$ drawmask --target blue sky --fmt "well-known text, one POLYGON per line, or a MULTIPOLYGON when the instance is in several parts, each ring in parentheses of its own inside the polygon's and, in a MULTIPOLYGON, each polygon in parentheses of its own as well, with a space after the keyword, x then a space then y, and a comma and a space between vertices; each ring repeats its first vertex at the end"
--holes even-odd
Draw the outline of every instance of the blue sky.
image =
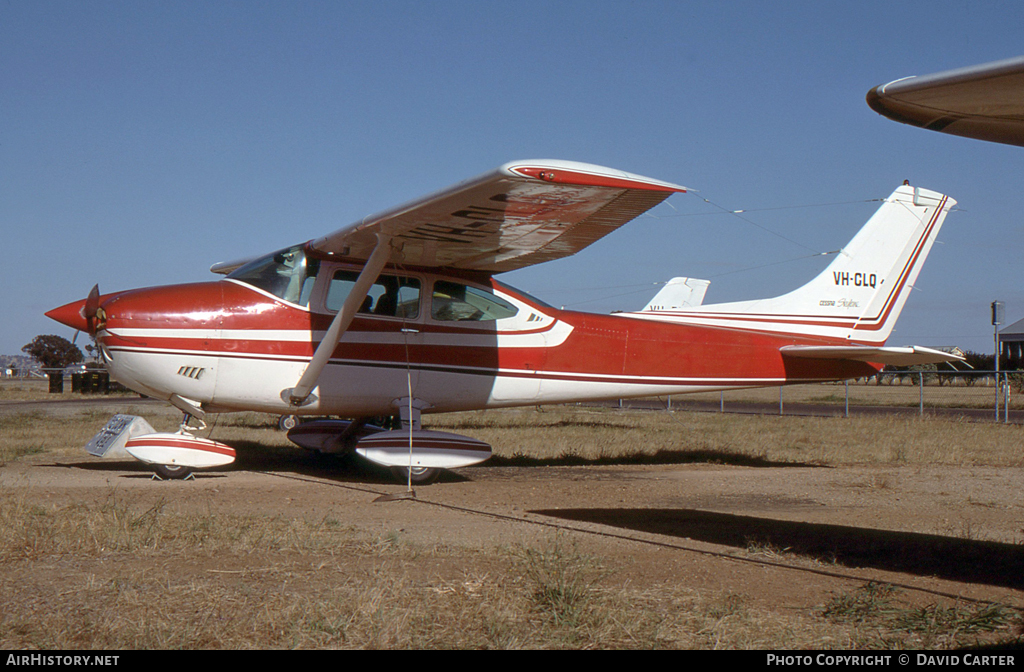
POLYGON ((926 132, 879 117, 863 101, 869 88, 887 81, 1021 55, 1024 3, 971 2, 632 2, 568 1, 131 2, 8 0, 0 8, 0 216, 8 255, 0 271, 0 354, 15 354, 38 333, 73 334, 42 315, 46 310, 84 296, 97 281, 103 291, 209 279, 211 263, 269 251, 328 233, 365 216, 517 159, 554 158, 596 163, 690 186, 700 193, 679 196, 570 259, 507 274, 502 279, 554 304, 601 312, 642 307, 662 282, 678 274, 711 279, 708 303, 778 295, 810 280, 828 261, 809 255, 845 245, 885 196, 904 180, 952 195, 960 205, 949 217, 890 342, 991 350, 990 301, 1005 300, 1008 322, 1024 317, 1021 256, 1024 251, 1024 149, 926 132), (719 208, 748 210, 742 218, 717 213, 719 208))

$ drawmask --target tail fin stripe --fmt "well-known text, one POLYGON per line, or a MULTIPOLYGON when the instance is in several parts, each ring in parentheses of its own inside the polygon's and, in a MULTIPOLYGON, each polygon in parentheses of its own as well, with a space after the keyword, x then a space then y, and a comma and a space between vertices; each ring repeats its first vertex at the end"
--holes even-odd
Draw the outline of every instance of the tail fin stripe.
POLYGON ((887 340, 917 278, 946 216, 956 201, 942 194, 906 185, 897 188, 826 269, 808 283, 786 294, 771 298, 694 306, 674 306, 674 310, 635 312, 631 316, 719 328, 748 329, 799 336, 811 336, 848 342, 855 338, 869 344, 882 344, 887 340))
POLYGON ((881 329, 886 322, 899 296, 901 295, 907 279, 917 265, 923 248, 926 242, 930 239, 936 223, 944 209, 948 197, 943 196, 929 223, 916 245, 914 251, 910 256, 895 284, 895 288, 891 291, 878 316, 864 321, 875 323, 871 325, 863 325, 860 320, 853 328, 857 330, 875 331, 881 329))
POLYGON ((697 314, 680 311, 665 311, 663 315, 674 315, 712 319, 727 319, 746 322, 767 322, 798 325, 839 327, 870 331, 880 329, 887 319, 911 272, 916 265, 926 241, 930 238, 948 198, 944 196, 915 245, 914 250, 905 264, 878 314, 872 317, 840 317, 824 315, 811 316, 799 314, 707 312, 697 314))

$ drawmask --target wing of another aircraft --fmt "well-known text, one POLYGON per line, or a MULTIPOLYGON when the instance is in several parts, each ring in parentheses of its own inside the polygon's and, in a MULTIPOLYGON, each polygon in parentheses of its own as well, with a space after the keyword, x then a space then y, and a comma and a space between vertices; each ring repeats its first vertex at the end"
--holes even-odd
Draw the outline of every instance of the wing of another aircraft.
POLYGON ((390 261, 419 266, 503 272, 572 255, 668 198, 671 194, 686 191, 685 187, 595 165, 567 161, 535 160, 509 163, 473 179, 365 219, 311 242, 313 249, 347 258, 368 259, 378 241, 378 233, 390 237, 393 250, 390 261))
POLYGON ((878 113, 896 121, 946 133, 1024 147, 1024 56, 1010 59, 918 77, 907 77, 871 89, 867 95, 867 104, 878 113))

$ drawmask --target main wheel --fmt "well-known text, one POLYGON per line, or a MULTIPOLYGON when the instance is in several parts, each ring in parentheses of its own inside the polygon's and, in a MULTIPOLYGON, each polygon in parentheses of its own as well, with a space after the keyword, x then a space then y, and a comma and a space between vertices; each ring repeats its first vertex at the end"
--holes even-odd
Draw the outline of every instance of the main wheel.
POLYGON ((155 464, 153 468, 160 478, 167 480, 178 480, 186 478, 192 473, 192 468, 180 465, 175 465, 155 464))
MULTIPOLYGON (((411 483, 419 485, 424 485, 432 483, 436 481, 440 475, 442 470, 439 468, 411 467, 411 483)), ((408 483, 410 479, 409 475, 410 467, 391 467, 391 472, 398 481, 402 483, 408 483)))
POLYGON ((278 425, 280 430, 285 431, 289 431, 299 424, 299 418, 295 415, 284 415, 279 417, 278 425))

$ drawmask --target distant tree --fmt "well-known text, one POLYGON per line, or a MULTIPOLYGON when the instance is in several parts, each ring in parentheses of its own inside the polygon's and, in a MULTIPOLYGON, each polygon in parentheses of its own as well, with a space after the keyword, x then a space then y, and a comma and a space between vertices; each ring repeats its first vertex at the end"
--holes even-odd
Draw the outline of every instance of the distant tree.
POLYGON ((991 371, 994 367, 994 354, 983 354, 972 351, 964 351, 965 362, 973 369, 984 371, 991 371))
MULTIPOLYGON (((973 369, 981 371, 990 371, 994 369, 994 355, 990 353, 988 354, 982 354, 967 350, 964 354, 966 363, 970 365, 973 369)), ((1000 370, 1003 371, 1015 370, 1019 369, 1018 362, 1013 360, 1005 354, 1001 354, 1000 359, 1000 370)))
POLYGON ((32 342, 23 347, 22 351, 34 359, 45 369, 62 369, 68 366, 82 362, 84 358, 79 348, 66 339, 55 335, 39 335, 34 338, 32 342))

